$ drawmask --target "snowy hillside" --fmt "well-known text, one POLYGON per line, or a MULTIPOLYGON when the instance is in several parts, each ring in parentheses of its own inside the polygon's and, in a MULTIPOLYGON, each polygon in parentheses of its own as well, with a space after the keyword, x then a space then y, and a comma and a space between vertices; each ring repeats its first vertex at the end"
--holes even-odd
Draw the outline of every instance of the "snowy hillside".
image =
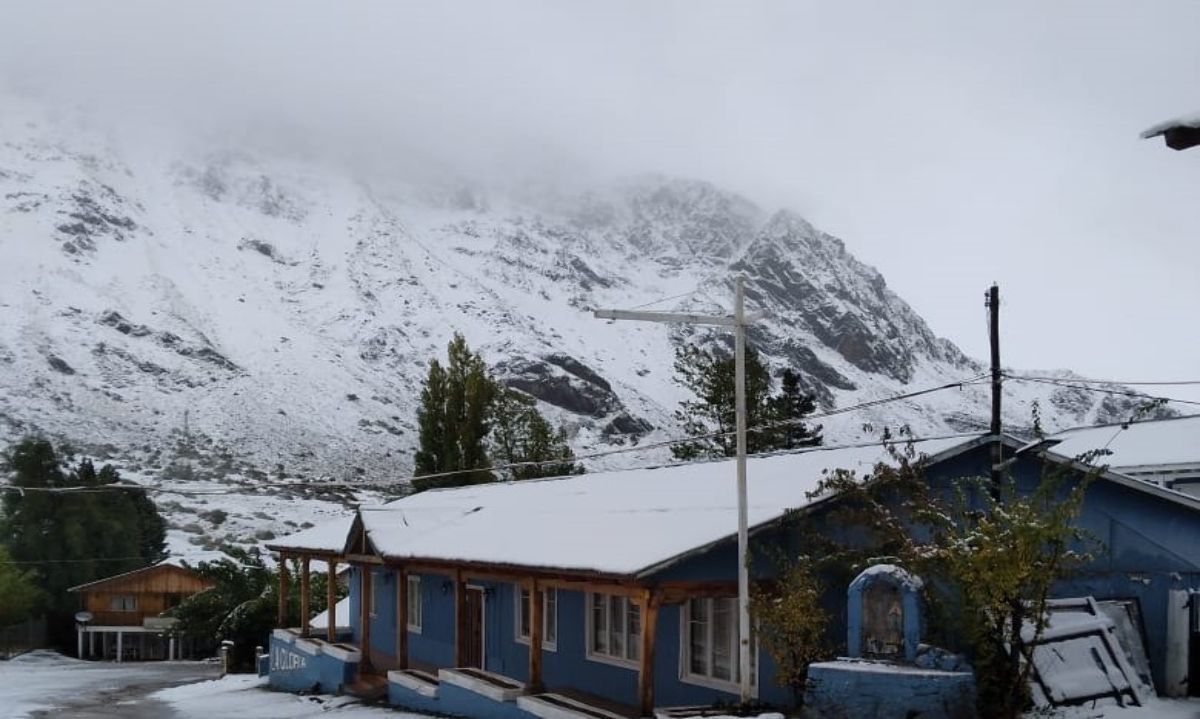
MULTIPOLYGON (((653 324, 593 320, 590 307, 633 307, 671 296, 655 309, 728 310, 734 270, 746 272, 750 309, 767 313, 751 337, 777 370, 794 365, 826 410, 974 376, 984 367, 932 332, 873 269, 793 212, 769 211, 706 183, 646 177, 585 191, 490 191, 464 184, 409 185, 366 180, 313 163, 283 162, 225 150, 166 154, 12 99, 0 121, 0 438, 38 431, 69 440, 91 454, 112 457, 144 478, 300 476, 384 480, 407 475, 416 438, 415 403, 428 358, 439 355, 456 329, 513 385, 539 397, 545 410, 568 425, 577 450, 588 451, 679 435, 671 414, 685 393, 673 380, 673 348, 692 331, 653 324)), ((988 388, 979 385, 831 418, 824 423, 829 441, 855 440, 904 423, 921 435, 984 427, 988 388)), ((1046 386, 1011 385, 1006 420, 1028 426, 1032 400, 1039 399, 1048 429, 1123 418, 1129 407, 1096 395, 1046 386)), ((664 459, 659 451, 606 459, 600 466, 664 459)))

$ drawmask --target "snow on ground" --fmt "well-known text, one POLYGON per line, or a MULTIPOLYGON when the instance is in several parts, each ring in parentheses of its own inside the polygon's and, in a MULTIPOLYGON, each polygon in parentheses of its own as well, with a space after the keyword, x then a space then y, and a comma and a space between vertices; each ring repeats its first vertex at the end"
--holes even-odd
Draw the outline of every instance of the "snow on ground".
POLYGON ((183 719, 209 719, 213 717, 254 717, 258 719, 291 719, 311 717, 344 717, 354 719, 376 717, 394 719, 418 718, 426 715, 411 714, 381 707, 365 707, 352 697, 334 697, 326 695, 308 696, 272 691, 267 686, 267 680, 253 675, 230 675, 222 678, 159 691, 151 697, 166 703, 183 719))
POLYGON ((76 709, 90 705, 132 704, 137 702, 141 689, 148 687, 150 691, 182 682, 201 680, 214 675, 218 670, 215 665, 196 662, 112 663, 80 661, 48 650, 37 650, 0 664, 0 713, 12 719, 27 717, 40 710, 51 711, 53 716, 71 716, 63 707, 76 709))
POLYGON ((1200 719, 1200 700, 1177 700, 1155 699, 1145 707, 1085 706, 1059 709, 1051 713, 1034 712, 1026 715, 1029 719, 1039 718, 1052 719, 1200 719))

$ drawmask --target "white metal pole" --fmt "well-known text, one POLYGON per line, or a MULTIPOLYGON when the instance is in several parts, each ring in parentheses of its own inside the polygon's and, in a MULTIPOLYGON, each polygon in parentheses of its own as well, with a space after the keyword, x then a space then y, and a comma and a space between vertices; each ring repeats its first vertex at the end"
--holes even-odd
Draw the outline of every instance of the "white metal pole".
POLYGON ((746 437, 747 411, 746 404, 745 349, 744 277, 740 275, 736 279, 735 312, 735 400, 737 457, 736 461, 738 528, 738 588, 740 695, 743 704, 751 700, 751 673, 748 556, 748 532, 746 458, 747 448, 746 437))
POLYGON ((738 505, 738 599, 740 640, 739 645, 740 694, 743 702, 749 702, 752 693, 748 558, 748 532, 746 472, 746 451, 745 344, 746 325, 762 316, 758 313, 746 314, 744 307, 744 276, 739 275, 735 280, 735 316, 713 316, 685 313, 621 310, 593 310, 594 316, 601 319, 650 321, 668 323, 700 324, 733 327, 735 332, 735 403, 737 454, 736 464, 738 505))

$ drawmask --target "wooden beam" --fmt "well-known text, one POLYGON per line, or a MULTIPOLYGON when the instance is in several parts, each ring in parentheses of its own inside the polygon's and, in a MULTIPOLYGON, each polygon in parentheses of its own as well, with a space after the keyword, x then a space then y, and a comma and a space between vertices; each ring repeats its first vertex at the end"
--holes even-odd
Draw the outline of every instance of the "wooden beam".
POLYGON ((396 639, 396 652, 397 668, 403 670, 408 668, 408 631, 407 627, 409 622, 408 611, 409 596, 408 591, 408 574, 406 570, 401 569, 396 572, 397 580, 396 600, 397 604, 396 639))
POLYGON ((538 580, 534 579, 524 586, 529 592, 530 639, 529 648, 529 690, 534 693, 541 692, 543 688, 542 675, 543 610, 542 590, 538 580))
POLYGON ((279 566, 278 577, 279 584, 278 591, 278 608, 277 623, 280 628, 287 628, 287 612, 288 584, 287 555, 281 553, 279 566))
POLYGON ((428 573, 451 577, 457 572, 461 572, 464 577, 469 580, 504 582, 522 585, 535 577, 544 588, 554 588, 570 591, 601 593, 637 598, 646 588, 642 585, 633 583, 629 580, 606 579, 602 577, 592 579, 554 572, 534 571, 479 569, 454 565, 417 563, 402 565, 409 571, 428 573))
POLYGON ((654 716, 654 684, 655 642, 658 611, 661 599, 657 593, 648 592, 640 599, 641 617, 641 627, 638 684, 640 714, 644 717, 654 716))
POLYGON ((327 641, 331 643, 335 642, 337 637, 336 632, 336 609, 337 597, 336 593, 337 581, 337 564, 336 560, 329 559, 328 563, 326 600, 327 604, 327 641))
POLYGON ((644 583, 634 577, 593 572, 551 570, 525 566, 470 562, 456 562, 432 560, 384 558, 386 564, 397 567, 402 566, 409 570, 451 576, 456 571, 460 571, 470 579, 490 581, 506 581, 519 583, 535 577, 548 586, 553 582, 562 588, 593 586, 602 586, 610 588, 611 592, 634 597, 644 588, 644 583))
POLYGON ((729 581, 710 581, 706 582, 686 581, 671 581, 656 585, 656 590, 661 593, 660 602, 665 603, 678 603, 692 598, 705 597, 728 597, 737 596, 737 583, 729 581))
POLYGON ((362 657, 360 667, 364 669, 371 669, 370 652, 370 608, 372 593, 372 569, 368 566, 359 566, 360 578, 360 650, 362 657))
POLYGON ((461 571, 455 570, 453 577, 454 605, 455 609, 454 658, 454 667, 461 667, 465 657, 464 653, 467 636, 469 632, 466 602, 466 586, 461 571))
POLYGON ((300 602, 301 624, 301 637, 308 637, 310 633, 310 560, 308 556, 302 556, 300 564, 300 602))
POLYGON ((351 563, 358 564, 384 565, 384 561, 381 557, 369 554, 356 554, 352 553, 345 556, 346 560, 351 563))

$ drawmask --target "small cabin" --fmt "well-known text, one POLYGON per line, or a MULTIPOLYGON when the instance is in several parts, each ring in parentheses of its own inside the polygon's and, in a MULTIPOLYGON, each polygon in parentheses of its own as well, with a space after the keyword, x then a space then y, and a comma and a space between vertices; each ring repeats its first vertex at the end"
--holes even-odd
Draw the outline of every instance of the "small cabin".
POLYGON ((78 657, 122 661, 169 660, 194 656, 206 648, 206 640, 178 635, 174 630, 175 619, 162 616, 185 599, 211 587, 211 583, 192 570, 169 561, 73 587, 69 591, 80 595, 80 612, 77 616, 78 657))

